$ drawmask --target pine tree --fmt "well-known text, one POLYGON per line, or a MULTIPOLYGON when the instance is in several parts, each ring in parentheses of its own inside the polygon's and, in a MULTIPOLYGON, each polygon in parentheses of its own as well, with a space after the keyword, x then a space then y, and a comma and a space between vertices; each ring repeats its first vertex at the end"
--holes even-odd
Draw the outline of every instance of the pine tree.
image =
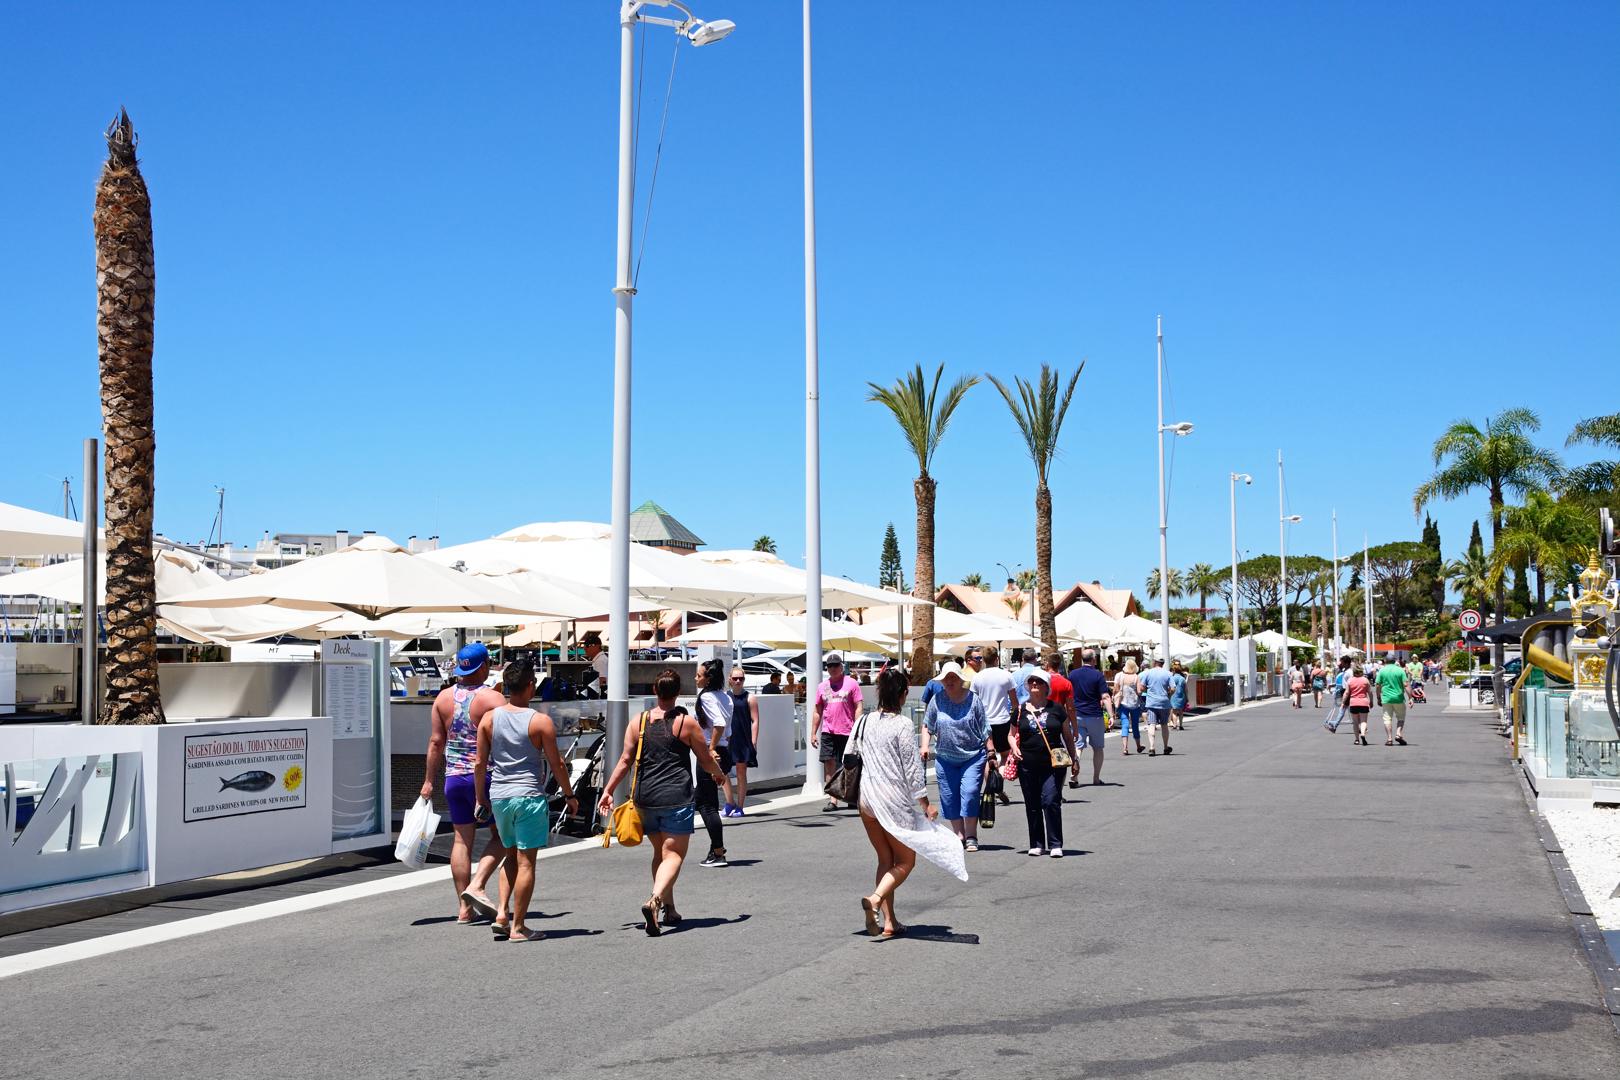
POLYGON ((891 521, 887 526, 882 546, 878 576, 878 584, 883 587, 904 591, 903 567, 897 534, 894 526, 891 521))
POLYGON ((1444 563, 1438 524, 1426 514, 1421 543, 1429 550, 1419 569, 1416 580, 1423 594, 1427 596, 1437 618, 1443 618, 1445 595, 1444 563))
MULTIPOLYGON (((1485 560, 1485 550, 1479 520, 1475 519, 1473 523, 1467 551, 1469 556, 1477 556, 1479 560, 1485 560)), ((1465 608, 1482 611, 1486 609, 1486 594, 1482 593, 1464 594, 1462 600, 1465 608)))
POLYGON ((1528 583, 1528 560, 1520 560, 1513 565, 1513 582, 1507 604, 1509 616, 1513 618, 1523 618, 1533 610, 1533 603, 1528 583))

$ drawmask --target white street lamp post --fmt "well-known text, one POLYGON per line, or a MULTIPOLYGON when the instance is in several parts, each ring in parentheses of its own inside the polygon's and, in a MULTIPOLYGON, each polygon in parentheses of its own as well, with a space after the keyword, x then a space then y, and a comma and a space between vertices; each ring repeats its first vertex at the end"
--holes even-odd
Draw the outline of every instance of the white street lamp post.
POLYGON ((1163 352, 1162 315, 1156 318, 1157 357, 1156 362, 1157 397, 1157 420, 1156 437, 1158 453, 1159 527, 1161 622, 1161 647, 1160 656, 1168 666, 1169 660, 1169 646, 1167 524, 1167 496, 1164 465, 1164 436, 1168 431, 1179 437, 1192 433, 1193 425, 1187 421, 1166 425, 1164 421, 1163 394, 1163 375, 1164 371, 1163 352))
POLYGON ((1339 558, 1337 534, 1337 518, 1335 509, 1332 514, 1333 558, 1333 576, 1332 580, 1333 596, 1333 648, 1334 658, 1336 661, 1343 650, 1341 635, 1339 587, 1339 558))
POLYGON ((822 677, 820 480, 819 429, 819 372, 812 93, 811 12, 810 0, 803 0, 802 94, 803 124, 805 340, 805 373, 806 395, 805 434, 806 566, 807 576, 806 613, 806 695, 804 737, 805 767, 804 794, 820 794, 824 782, 818 750, 810 745, 809 737, 816 692, 822 677))
POLYGON ((632 391, 632 301, 635 294, 632 265, 634 177, 634 34, 637 21, 671 27, 697 47, 722 39, 735 28, 729 20, 702 21, 675 0, 624 0, 620 9, 620 89, 615 294, 616 309, 611 500, 610 608, 609 621, 610 643, 604 761, 610 769, 621 752, 629 714, 629 584, 632 391), (685 17, 679 20, 643 14, 644 7, 675 7, 685 17))
POLYGON ((1233 706, 1240 704, 1242 699, 1241 684, 1241 661, 1238 641, 1239 635, 1239 613, 1236 526, 1236 513, 1235 490, 1237 481, 1241 479, 1247 485, 1252 484, 1251 474, 1231 472, 1230 477, 1231 567, 1231 595, 1230 599, 1231 621, 1230 632, 1231 636, 1230 665, 1233 688, 1233 706))
POLYGON ((1286 515, 1284 503, 1284 479, 1282 450, 1278 450, 1280 564, 1279 573, 1279 593, 1281 609, 1282 656, 1282 692, 1286 695, 1289 669, 1288 605, 1286 567, 1286 525, 1302 521, 1299 515, 1286 515))

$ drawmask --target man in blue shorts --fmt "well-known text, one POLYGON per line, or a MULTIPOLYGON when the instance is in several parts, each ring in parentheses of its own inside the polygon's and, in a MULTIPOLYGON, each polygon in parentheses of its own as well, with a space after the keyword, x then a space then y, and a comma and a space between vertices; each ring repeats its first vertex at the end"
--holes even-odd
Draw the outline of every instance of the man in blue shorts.
POLYGON ((1156 756, 1155 741, 1156 734, 1163 738, 1165 755, 1172 754, 1169 737, 1170 727, 1171 702, 1175 687, 1175 677, 1165 668, 1163 659, 1158 657, 1147 671, 1140 676, 1148 735, 1149 756, 1156 756))
POLYGON ((1108 680, 1098 668, 1099 654, 1095 648, 1086 648, 1082 654, 1082 665, 1069 673, 1068 678, 1073 688, 1073 707, 1077 731, 1075 739, 1076 757, 1073 767, 1073 775, 1077 780, 1079 773, 1078 750, 1088 744, 1092 749, 1093 768, 1093 785, 1100 785, 1104 753, 1105 722, 1104 713, 1113 711, 1113 701, 1108 680))

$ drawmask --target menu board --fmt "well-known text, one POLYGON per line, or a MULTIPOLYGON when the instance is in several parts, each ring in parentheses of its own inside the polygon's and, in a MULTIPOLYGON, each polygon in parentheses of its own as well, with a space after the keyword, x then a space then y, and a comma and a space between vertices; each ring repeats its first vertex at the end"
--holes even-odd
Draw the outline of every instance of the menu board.
POLYGON ((324 712, 332 718, 334 739, 370 738, 373 732, 374 682, 372 667, 373 652, 369 642, 350 640, 330 640, 322 643, 322 679, 324 712))
POLYGON ((307 806, 307 729, 276 730, 220 732, 184 738, 185 769, 183 819, 188 822, 307 806))

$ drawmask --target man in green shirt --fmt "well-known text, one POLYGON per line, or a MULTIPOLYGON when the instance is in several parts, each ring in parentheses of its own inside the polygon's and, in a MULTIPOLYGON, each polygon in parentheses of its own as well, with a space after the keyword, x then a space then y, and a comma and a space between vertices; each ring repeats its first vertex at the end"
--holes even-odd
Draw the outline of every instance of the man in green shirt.
POLYGON ((1379 670, 1375 680, 1375 687, 1379 695, 1386 732, 1386 745, 1407 745, 1403 736, 1406 713, 1406 673, 1399 663, 1385 663, 1379 670))

